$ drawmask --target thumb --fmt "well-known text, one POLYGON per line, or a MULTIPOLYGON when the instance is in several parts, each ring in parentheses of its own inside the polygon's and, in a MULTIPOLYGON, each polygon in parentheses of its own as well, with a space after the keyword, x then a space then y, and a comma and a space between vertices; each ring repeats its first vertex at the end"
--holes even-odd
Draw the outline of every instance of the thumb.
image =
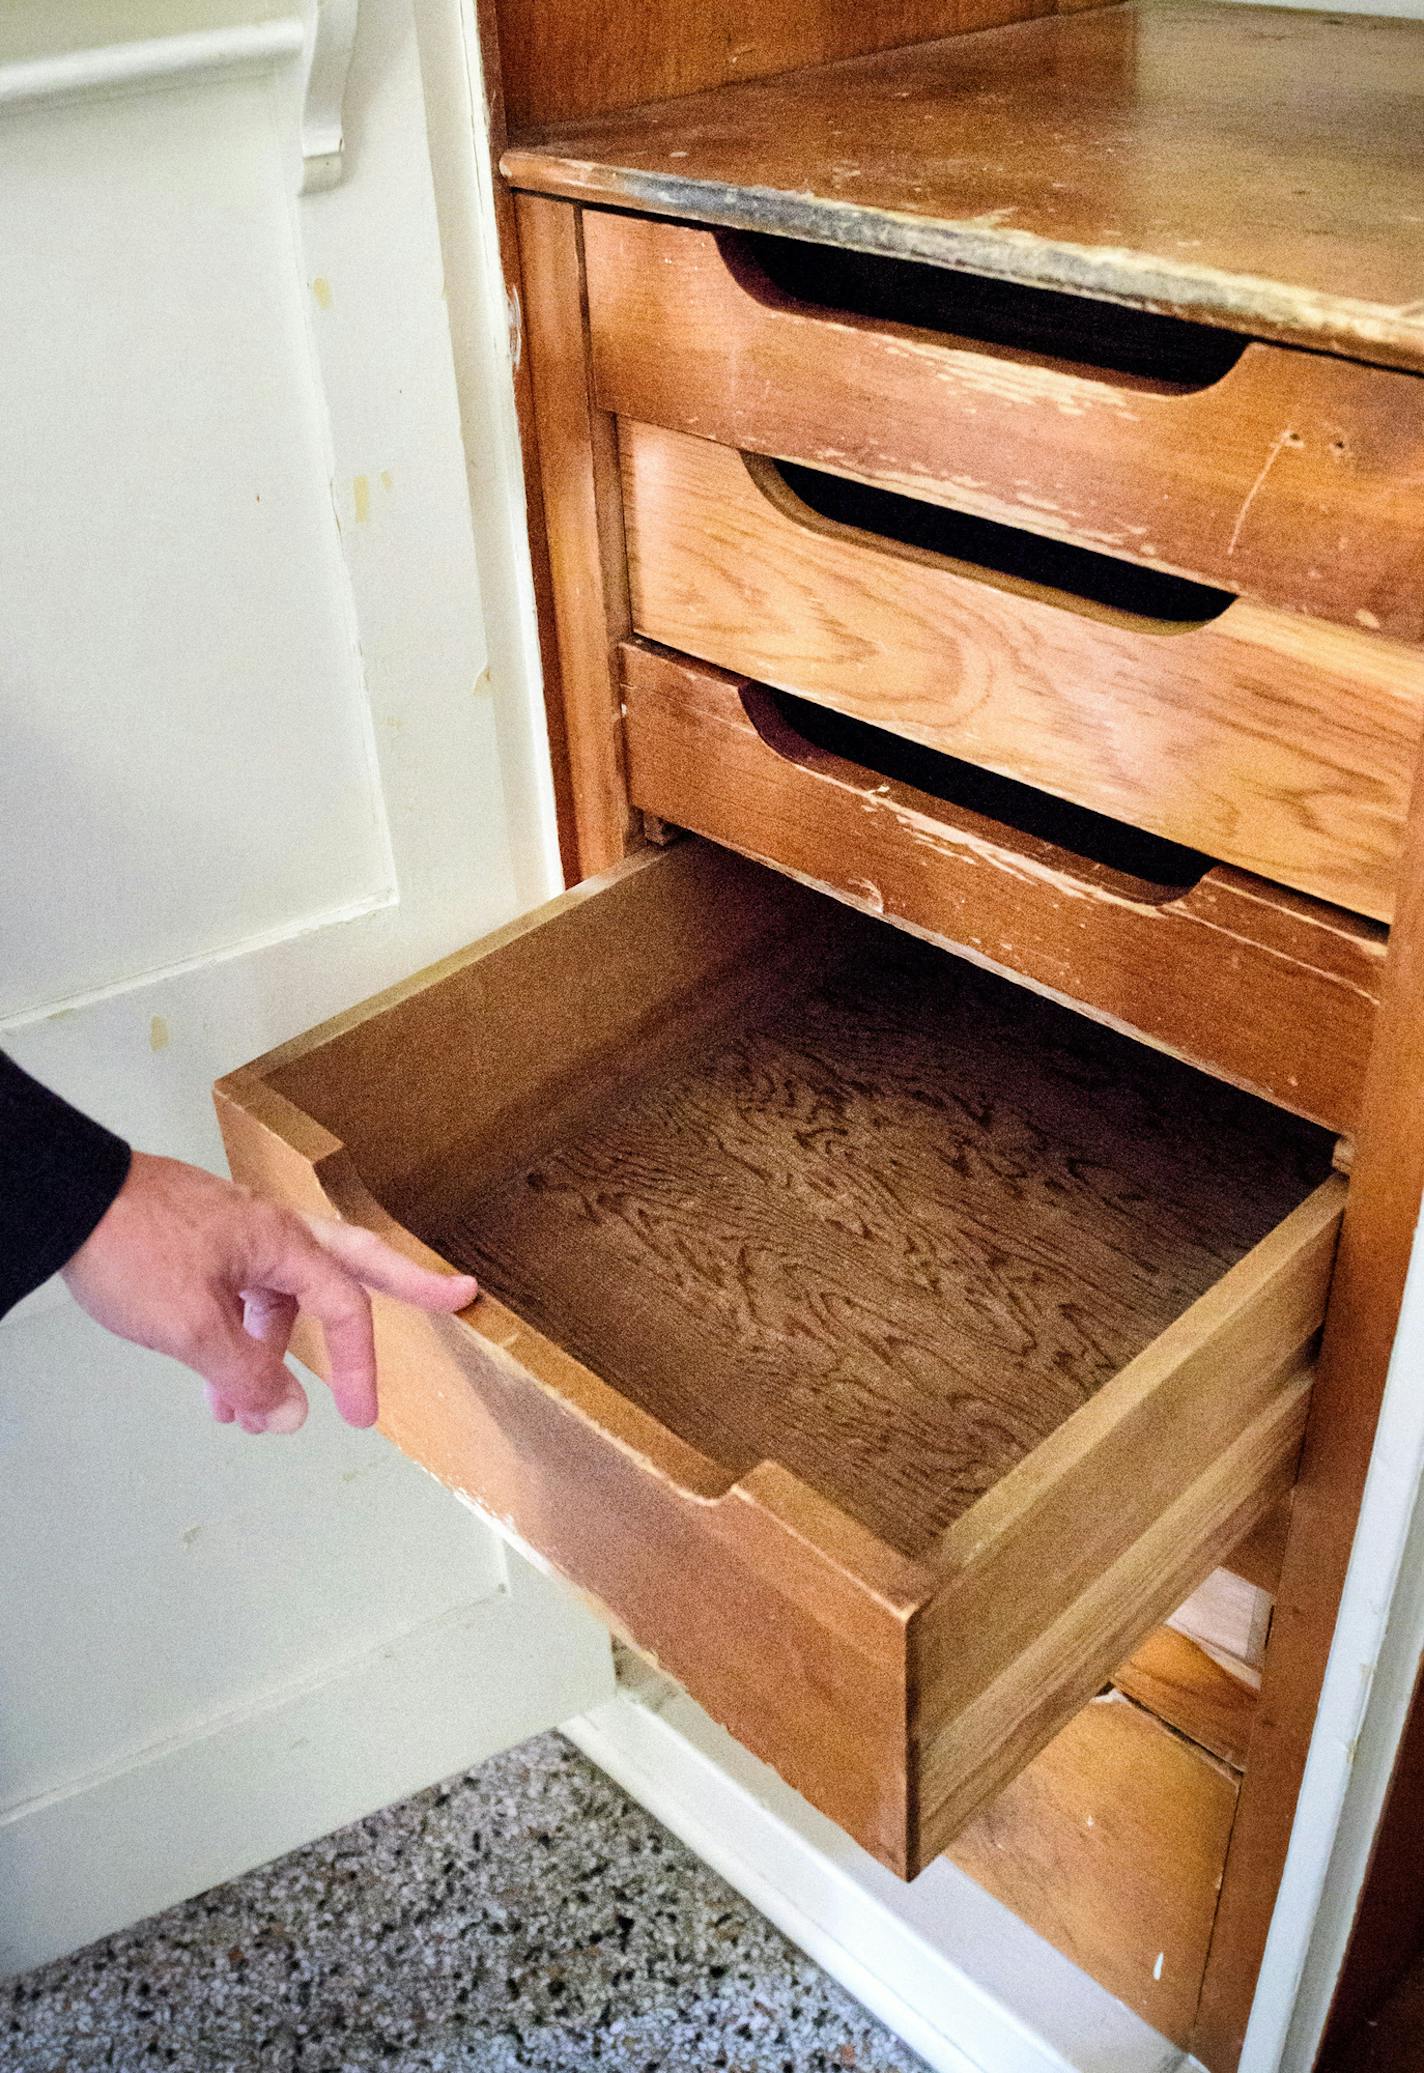
POLYGON ((304 1423, 309 1409, 305 1392, 283 1362, 278 1349, 248 1335, 236 1318, 219 1312, 206 1339, 190 1362, 235 1414, 236 1420, 247 1433, 295 1433, 304 1423))

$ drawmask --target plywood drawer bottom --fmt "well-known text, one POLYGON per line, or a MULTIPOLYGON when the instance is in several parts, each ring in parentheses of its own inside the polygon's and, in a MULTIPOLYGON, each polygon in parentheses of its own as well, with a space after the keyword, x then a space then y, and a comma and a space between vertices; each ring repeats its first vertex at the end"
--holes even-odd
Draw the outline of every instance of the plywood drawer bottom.
POLYGON ((381 1309, 382 1425, 397 1444, 515 1528, 740 1737, 885 1862, 911 1875, 1051 1739, 1290 1483, 1343 1194, 1322 1132, 729 853, 690 841, 630 864, 222 1083, 218 1097, 233 1168, 252 1184, 379 1228, 416 1254, 477 1267, 488 1293, 454 1321, 381 1309))

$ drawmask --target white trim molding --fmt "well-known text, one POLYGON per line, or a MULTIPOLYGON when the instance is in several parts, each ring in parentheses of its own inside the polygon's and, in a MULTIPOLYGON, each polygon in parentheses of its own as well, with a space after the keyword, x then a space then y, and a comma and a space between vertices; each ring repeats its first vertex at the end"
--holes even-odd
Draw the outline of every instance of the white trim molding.
POLYGON ((301 132, 304 172, 302 192, 326 191, 342 179, 344 146, 343 105, 355 44, 359 0, 316 0, 308 24, 306 76, 301 132))
POLYGON ((0 114, 43 102, 67 101, 147 90, 200 76, 220 76, 266 69, 296 59, 304 48, 305 30, 299 14, 259 20, 243 20, 156 36, 116 34, 65 48, 36 48, 36 39, 20 34, 26 23, 22 18, 0 30, 0 114))

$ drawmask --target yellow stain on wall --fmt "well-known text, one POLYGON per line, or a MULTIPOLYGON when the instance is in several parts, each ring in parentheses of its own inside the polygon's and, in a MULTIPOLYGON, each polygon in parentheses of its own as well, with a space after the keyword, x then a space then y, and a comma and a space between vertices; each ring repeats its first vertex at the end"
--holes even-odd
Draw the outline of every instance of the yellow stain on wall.
POLYGON ((368 522, 370 514, 370 479, 364 474, 355 476, 352 483, 354 516, 356 524, 364 524, 368 522))
POLYGON ((325 276, 316 276, 311 283, 311 290, 318 307, 325 311, 331 309, 333 299, 330 281, 325 276))
POLYGON ((156 1014, 151 1017, 150 1028, 150 1048, 155 1053, 165 1050, 170 1044, 170 1030, 165 1018, 156 1014))

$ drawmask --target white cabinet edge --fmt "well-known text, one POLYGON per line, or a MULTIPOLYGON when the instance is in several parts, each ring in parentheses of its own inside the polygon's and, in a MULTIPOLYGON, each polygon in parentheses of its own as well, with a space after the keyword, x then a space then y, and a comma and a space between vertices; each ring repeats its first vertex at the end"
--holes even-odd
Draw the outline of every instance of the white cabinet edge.
POLYGON ((81 48, 7 60, 0 50, 0 113, 46 101, 61 101, 147 89, 199 76, 264 69, 297 58, 305 47, 306 33, 301 17, 295 14, 262 21, 242 22, 162 36, 116 40, 81 48))
POLYGON ((303 61, 301 136, 304 192, 325 190, 340 181, 343 159, 343 102, 355 44, 359 0, 305 0, 304 10, 221 22, 211 20, 212 9, 195 9, 193 25, 149 34, 133 14, 111 9, 91 20, 92 37, 75 36, 72 18, 68 43, 48 49, 34 33, 33 9, 0 24, 0 114, 46 104, 146 91, 202 77, 216 78, 303 61))

